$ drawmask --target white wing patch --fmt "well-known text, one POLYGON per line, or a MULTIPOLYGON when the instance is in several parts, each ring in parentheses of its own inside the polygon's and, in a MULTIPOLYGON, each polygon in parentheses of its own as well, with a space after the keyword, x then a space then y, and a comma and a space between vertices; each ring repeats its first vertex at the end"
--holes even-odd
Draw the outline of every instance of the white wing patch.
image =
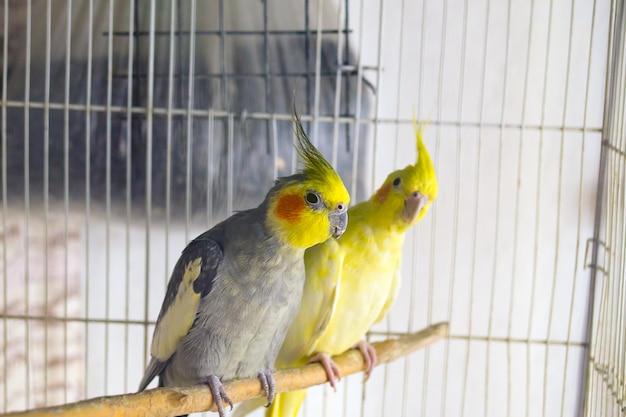
POLYGON ((187 334, 195 319, 201 294, 195 292, 193 288, 194 281, 199 277, 202 267, 202 258, 199 257, 189 262, 188 262, 185 268, 183 277, 179 286, 176 290, 176 296, 174 300, 157 324, 154 335, 151 347, 151 355, 160 361, 167 361, 175 351, 180 340, 187 334))

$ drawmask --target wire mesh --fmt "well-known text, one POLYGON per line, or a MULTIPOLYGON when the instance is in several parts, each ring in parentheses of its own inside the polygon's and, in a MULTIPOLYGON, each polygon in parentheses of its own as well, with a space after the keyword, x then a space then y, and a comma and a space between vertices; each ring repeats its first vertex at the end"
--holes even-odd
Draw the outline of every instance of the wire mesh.
POLYGON ((311 389, 301 415, 571 416, 586 415, 624 414, 624 270, 624 10, 622 1, 423 0, 215 1, 175 0, 161 2, 2 0, 2 321, 1 411, 10 411, 135 390, 146 362, 151 335, 171 269, 186 241, 233 212, 259 203, 274 177, 291 173, 296 165, 289 109, 293 89, 312 139, 340 172, 355 202, 366 199, 390 172, 415 160, 411 113, 431 122, 424 135, 438 174, 441 194, 427 217, 406 237, 402 290, 390 314, 367 335, 372 341, 416 330, 438 321, 450 321, 451 335, 443 342, 377 370, 364 386, 360 376, 345 378, 336 395, 323 386, 311 389))
POLYGON ((626 182, 626 146, 625 137, 626 67, 624 63, 624 50, 626 35, 624 2, 613 2, 610 26, 609 48, 610 54, 607 79, 602 153, 599 189, 604 197, 599 199, 596 217, 596 228, 591 252, 590 266, 595 284, 591 296, 589 328, 591 333, 588 357, 584 414, 588 416, 598 415, 615 416, 626 415, 626 361, 625 357, 626 345, 626 262, 626 208, 624 201, 626 182))

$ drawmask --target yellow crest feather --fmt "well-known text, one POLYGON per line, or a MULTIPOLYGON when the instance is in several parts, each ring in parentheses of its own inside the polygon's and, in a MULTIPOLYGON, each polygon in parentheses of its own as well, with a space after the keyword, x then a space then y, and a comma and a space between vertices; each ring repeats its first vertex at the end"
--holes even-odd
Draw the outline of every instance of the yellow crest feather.
POLYGON ((331 177, 338 176, 335 170, 319 151, 315 147, 310 141, 305 133, 294 103, 293 106, 292 117, 294 124, 294 129, 297 141, 296 146, 297 151, 305 166, 299 171, 311 179, 324 182, 331 177))
POLYGON ((421 178, 431 178, 435 180, 431 182, 431 184, 428 191, 431 196, 436 197, 438 189, 438 183, 437 185, 435 170, 431 158, 423 140, 423 131, 429 125, 430 117, 423 122, 418 124, 414 110, 413 112, 412 118, 414 130, 416 137, 417 158, 415 166, 421 178))

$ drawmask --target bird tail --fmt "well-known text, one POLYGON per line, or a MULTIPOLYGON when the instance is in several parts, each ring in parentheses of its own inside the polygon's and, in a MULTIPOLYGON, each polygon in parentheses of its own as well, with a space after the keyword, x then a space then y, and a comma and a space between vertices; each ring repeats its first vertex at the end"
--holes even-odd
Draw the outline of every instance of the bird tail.
POLYGON ((262 407, 267 404, 267 400, 264 396, 259 398, 257 398, 245 401, 237 405, 235 409, 231 415, 233 417, 244 417, 251 413, 257 409, 262 407))
POLYGON ((303 401, 304 401, 306 394, 306 390, 300 390, 296 391, 284 392, 277 395, 272 403, 268 408, 264 417, 296 417, 303 401))
POLYGON ((152 357, 147 367, 143 378, 140 383, 138 392, 144 391, 152 380, 162 372, 168 362, 162 362, 153 357, 152 357))

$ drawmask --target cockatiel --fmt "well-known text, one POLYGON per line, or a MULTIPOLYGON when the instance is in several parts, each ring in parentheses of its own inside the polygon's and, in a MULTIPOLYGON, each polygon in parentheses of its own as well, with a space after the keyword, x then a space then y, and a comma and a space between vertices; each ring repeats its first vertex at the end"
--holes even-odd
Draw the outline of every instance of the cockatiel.
MULTIPOLYGON (((434 168, 422 138, 423 126, 419 127, 414 121, 418 155, 416 163, 391 173, 382 185, 370 199, 354 206, 349 209, 350 223, 341 240, 329 240, 307 250, 305 254, 306 278, 301 309, 291 325, 279 354, 276 364, 279 368, 302 366, 316 360, 322 363, 332 387, 342 377, 330 356, 339 354, 353 347, 358 347, 366 359, 368 377, 376 362, 375 350, 363 338, 367 331, 384 317, 392 305, 398 293, 400 283, 401 255, 405 234, 409 228, 422 219, 437 196, 438 186, 434 168)), ((265 416, 295 417, 306 394, 305 390, 278 394, 265 416)))
POLYGON ((158 375, 160 386, 186 386, 203 383, 209 386, 220 415, 224 416, 223 402, 232 404, 220 381, 258 376, 263 386, 269 403, 273 401, 275 386, 271 371, 286 333, 300 305, 305 275, 303 256, 305 249, 333 237, 338 238, 346 229, 349 195, 340 177, 308 139, 294 108, 293 117, 297 141, 297 150, 305 166, 295 175, 277 179, 265 199, 258 207, 235 214, 194 239, 183 251, 174 268, 154 332, 151 348, 151 359, 139 387, 140 392, 158 375))

